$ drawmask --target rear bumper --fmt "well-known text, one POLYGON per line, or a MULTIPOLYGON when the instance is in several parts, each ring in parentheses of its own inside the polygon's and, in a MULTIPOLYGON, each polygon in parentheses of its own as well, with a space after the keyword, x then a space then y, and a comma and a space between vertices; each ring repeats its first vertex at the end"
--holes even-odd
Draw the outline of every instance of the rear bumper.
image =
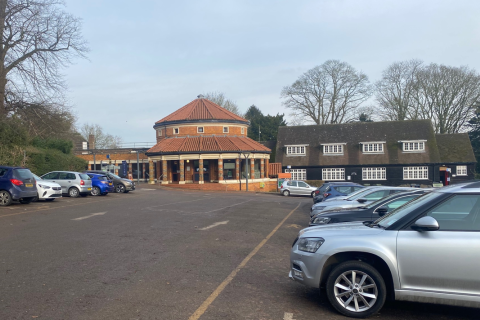
POLYGON ((89 186, 81 186, 79 192, 80 190, 80 194, 89 194, 91 193, 91 189, 93 187, 89 186), (90 190, 87 189, 89 189, 90 187, 90 190))
POLYGON ((26 198, 35 197, 37 196, 37 191, 35 187, 31 190, 25 191, 16 186, 12 186, 12 187, 9 191, 12 196, 13 201, 14 200, 18 200, 22 198, 26 198))

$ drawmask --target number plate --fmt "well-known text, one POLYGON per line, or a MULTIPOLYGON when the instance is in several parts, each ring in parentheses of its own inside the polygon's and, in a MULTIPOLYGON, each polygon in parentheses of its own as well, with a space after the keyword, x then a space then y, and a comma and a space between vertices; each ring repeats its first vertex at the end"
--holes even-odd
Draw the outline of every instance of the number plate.
POLYGON ((93 188, 89 188, 86 190, 90 190, 89 191, 93 188))
POLYGON ((112 184, 114 183, 109 183, 110 186, 114 185, 112 184))
POLYGON ((28 187, 33 187, 33 184, 29 183, 26 183, 25 186, 28 187))

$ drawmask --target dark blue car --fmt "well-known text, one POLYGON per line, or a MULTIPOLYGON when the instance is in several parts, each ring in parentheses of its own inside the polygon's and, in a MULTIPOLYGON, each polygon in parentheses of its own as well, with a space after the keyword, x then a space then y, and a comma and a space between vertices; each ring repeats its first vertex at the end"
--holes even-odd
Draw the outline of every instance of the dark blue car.
POLYGON ((92 188, 91 195, 95 196, 102 195, 106 195, 110 192, 114 192, 114 188, 113 181, 109 180, 107 176, 103 174, 99 174, 87 173, 87 175, 91 178, 92 184, 92 188))
POLYGON ((37 195, 36 181, 29 169, 18 167, 14 167, 0 166, 0 206, 8 206, 14 201, 19 201, 24 204, 30 203, 37 195))

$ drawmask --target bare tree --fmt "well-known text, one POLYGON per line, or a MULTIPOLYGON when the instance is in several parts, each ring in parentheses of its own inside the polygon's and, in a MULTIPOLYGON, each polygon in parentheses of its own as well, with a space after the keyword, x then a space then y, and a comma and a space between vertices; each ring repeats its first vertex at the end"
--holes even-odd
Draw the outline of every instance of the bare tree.
POLYGON ((312 121, 317 124, 338 123, 343 123, 352 120, 355 116, 355 110, 365 101, 371 96, 371 88, 368 78, 364 73, 356 71, 350 64, 336 60, 329 60, 321 65, 309 70, 290 86, 284 87, 282 91, 281 96, 286 99, 283 103, 285 107, 291 109, 294 119, 302 119, 305 121, 312 121))
POLYGON ((399 120, 415 119, 419 118, 418 109, 416 106, 415 97, 417 88, 416 85, 416 73, 424 66, 421 60, 411 60, 410 61, 396 62, 389 66, 382 74, 382 79, 375 83, 376 95, 376 100, 381 110, 380 114, 384 120, 398 121, 399 120))
POLYGON ((96 149, 112 149, 121 147, 122 142, 122 138, 118 136, 114 136, 110 134, 104 133, 102 127, 97 124, 91 124, 85 123, 80 129, 81 134, 86 141, 88 141, 90 135, 94 135, 95 141, 94 139, 96 149))
POLYGON ((436 133, 456 133, 464 130, 468 124, 468 121, 475 115, 476 107, 480 101, 480 75, 474 70, 464 67, 453 67, 435 64, 430 64, 417 72, 416 77, 416 89, 414 98, 419 110, 419 117, 423 119, 432 119, 436 133))
POLYGON ((243 114, 241 113, 239 108, 237 104, 233 101, 225 97, 224 93, 218 92, 209 92, 205 94, 204 93, 204 97, 209 100, 213 102, 231 112, 242 117, 243 117, 243 114))
POLYGON ((0 49, 0 117, 5 117, 7 113, 5 101, 7 89, 19 96, 24 101, 50 102, 55 98, 62 95, 65 85, 60 69, 71 63, 74 57, 84 57, 88 49, 81 35, 81 23, 79 19, 63 11, 64 2, 60 0, 0 0, 0 33, 2 37, 0 49))

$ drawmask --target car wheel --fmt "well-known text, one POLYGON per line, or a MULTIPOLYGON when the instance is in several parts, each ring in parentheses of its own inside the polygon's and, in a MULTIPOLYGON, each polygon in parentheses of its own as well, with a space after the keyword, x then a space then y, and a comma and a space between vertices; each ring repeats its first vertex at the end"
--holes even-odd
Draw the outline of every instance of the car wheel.
POLYGON ((9 192, 7 191, 2 190, 1 192, 0 190, 0 206, 9 206, 12 202, 12 198, 9 192))
POLYGON ((116 189, 115 189, 117 193, 123 193, 125 191, 125 187, 124 185, 120 183, 121 184, 117 184, 116 189))
POLYGON ((316 197, 315 196, 315 192, 312 192, 311 195, 312 198, 316 197))
POLYGON ((27 198, 22 198, 19 200, 21 204, 27 204, 31 203, 34 198, 35 197, 31 197, 27 198))
POLYGON ((284 196, 289 196, 290 194, 291 193, 287 190, 284 190, 283 193, 284 196))
POLYGON ((342 314, 349 317, 360 318, 364 318, 372 315, 378 312, 382 307, 386 299, 386 287, 383 279, 379 272, 369 264, 359 261, 348 261, 340 264, 332 270, 328 277, 326 288, 327 296, 330 302, 335 309, 342 314))
POLYGON ((70 197, 74 198, 78 197, 80 193, 79 194, 79 190, 75 187, 73 187, 69 189, 68 193, 70 197))
POLYGON ((91 191, 91 195, 93 196, 97 196, 101 195, 101 191, 100 188, 96 187, 93 187, 91 191))

